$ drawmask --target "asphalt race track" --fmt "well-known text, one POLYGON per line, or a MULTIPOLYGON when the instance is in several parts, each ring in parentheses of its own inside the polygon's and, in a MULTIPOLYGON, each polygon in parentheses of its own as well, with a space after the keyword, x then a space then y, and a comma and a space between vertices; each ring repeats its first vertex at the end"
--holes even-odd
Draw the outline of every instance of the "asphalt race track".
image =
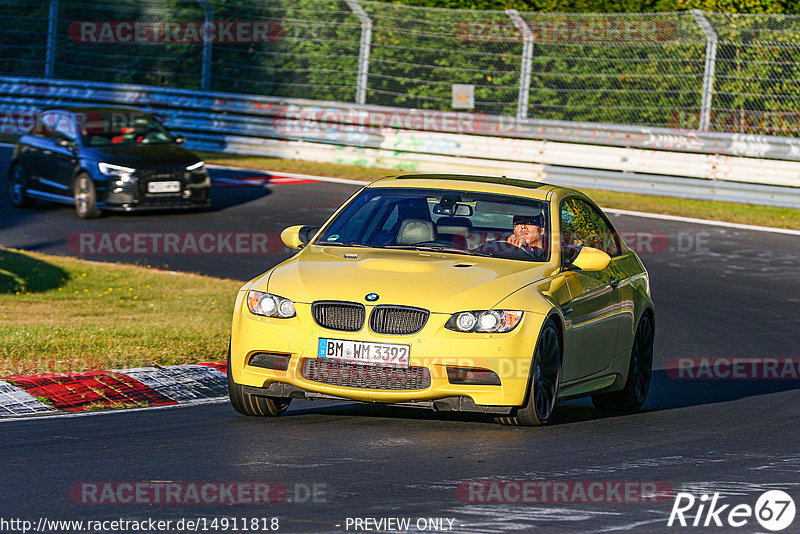
MULTIPOLYGON (((580 502, 505 504, 464 502, 457 490, 466 481, 649 482, 698 496, 720 492, 720 504, 755 504, 759 495, 772 488, 786 491, 800 504, 800 380, 686 379, 667 372, 677 358, 750 357, 800 357, 800 237, 628 216, 611 217, 624 236, 655 236, 653 251, 640 253, 650 273, 656 310, 656 371, 644 412, 635 415, 599 417, 586 400, 560 404, 550 425, 540 428, 512 428, 496 425, 479 416, 445 415, 419 410, 295 400, 285 417, 263 420, 241 416, 225 403, 0 422, 0 517, 29 519, 116 519, 279 518, 279 532, 345 532, 349 518, 411 517, 411 531, 422 531, 418 518, 454 518, 451 532, 652 532, 704 530, 666 526, 674 498, 644 503, 610 502, 612 498, 580 502), (277 482, 287 491, 281 502, 269 505, 191 504, 81 504, 70 498, 69 490, 76 483, 137 481, 218 482, 277 482), (316 483, 317 499, 307 495, 316 483)), ((89 221, 79 220, 68 206, 44 205, 32 210, 14 210, 5 197, 0 200, 0 245, 57 254, 76 254, 69 236, 83 232, 264 232, 276 234, 291 224, 320 223, 358 186, 335 183, 278 183, 258 173, 214 169, 213 210, 198 213, 116 214, 89 221)), ((217 255, 84 254, 84 258, 137 263, 240 279, 256 276, 290 254, 276 246, 267 254, 217 255)), ((753 518, 736 532, 766 532, 753 518)), ((800 518, 785 532, 800 530, 800 518)), ((707 530, 729 533, 729 526, 707 530)))

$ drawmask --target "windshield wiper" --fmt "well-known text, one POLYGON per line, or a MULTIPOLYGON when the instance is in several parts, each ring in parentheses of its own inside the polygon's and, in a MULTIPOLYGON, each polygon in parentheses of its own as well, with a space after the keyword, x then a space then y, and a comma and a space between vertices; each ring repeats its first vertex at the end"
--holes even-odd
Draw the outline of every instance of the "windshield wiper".
POLYGON ((340 246, 349 247, 370 248, 381 248, 365 244, 349 242, 315 242, 314 245, 321 246, 340 246))
POLYGON ((428 245, 391 245, 382 248, 392 249, 409 250, 427 251, 446 252, 469 255, 488 257, 493 257, 491 254, 487 253, 463 249, 441 245, 442 246, 428 245))

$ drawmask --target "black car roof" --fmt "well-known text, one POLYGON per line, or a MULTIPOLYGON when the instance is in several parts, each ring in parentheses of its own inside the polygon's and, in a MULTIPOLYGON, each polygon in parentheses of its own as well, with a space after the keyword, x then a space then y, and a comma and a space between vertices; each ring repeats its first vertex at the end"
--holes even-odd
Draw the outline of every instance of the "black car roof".
POLYGON ((144 114, 150 114, 152 113, 133 107, 109 106, 63 106, 59 107, 54 107, 43 110, 43 112, 54 111, 66 111, 74 113, 124 113, 134 111, 144 114))

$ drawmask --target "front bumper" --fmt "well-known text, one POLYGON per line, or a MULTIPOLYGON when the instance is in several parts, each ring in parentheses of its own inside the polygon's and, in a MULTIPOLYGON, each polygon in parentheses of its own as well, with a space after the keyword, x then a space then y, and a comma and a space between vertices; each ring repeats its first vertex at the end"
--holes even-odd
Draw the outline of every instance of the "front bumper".
MULTIPOLYGON (((544 316, 527 311, 520 324, 511 332, 503 334, 470 334, 451 331, 443 327, 451 314, 432 313, 421 331, 412 335, 381 335, 371 332, 366 325, 360 332, 347 332, 322 328, 312 318, 310 304, 296 303, 296 316, 289 319, 270 318, 252 315, 243 302, 245 292, 239 292, 231 335, 231 373, 235 383, 252 388, 250 392, 258 395, 314 398, 314 395, 367 402, 425 405, 433 408, 508 413, 508 407, 521 406, 525 398, 532 356, 544 316), (308 366, 304 377, 303 360, 317 360, 318 342, 320 338, 409 345, 410 349, 410 368, 415 369, 425 368, 431 380, 419 389, 380 389, 330 383, 309 378, 308 366), (453 384, 448 380, 447 367, 469 367, 492 370, 500 379, 500 385, 473 385, 453 384), (258 351, 290 355, 288 370, 282 371, 248 365, 249 358, 258 351)), ((370 374, 371 366, 359 366, 370 374)), ((368 315, 372 306, 366 306, 368 315)))
POLYGON ((210 200, 189 200, 178 199, 174 200, 148 201, 136 201, 121 203, 104 203, 98 204, 98 208, 109 211, 122 211, 127 212, 145 210, 168 210, 197 209, 210 207, 210 200))
MULTIPOLYGON (((432 409, 436 411, 449 411, 472 412, 506 415, 512 411, 513 406, 501 406, 477 405, 472 398, 467 396, 452 396, 429 400, 412 400, 392 403, 396 405, 432 409)), ((244 386, 245 393, 257 396, 284 398, 296 398, 310 400, 322 399, 337 400, 353 400, 346 397, 340 397, 308 390, 283 382, 272 382, 266 387, 260 388, 248 386, 244 386)))
POLYGON ((195 175, 190 173, 178 172, 173 172, 174 176, 167 175, 155 181, 170 180, 180 182, 180 191, 173 193, 149 193, 147 189, 148 180, 144 177, 137 177, 134 181, 122 182, 111 180, 107 177, 100 175, 101 180, 96 181, 99 199, 98 207, 104 210, 113 211, 188 209, 196 209, 210 206, 210 194, 211 184, 210 179, 206 173, 195 175))

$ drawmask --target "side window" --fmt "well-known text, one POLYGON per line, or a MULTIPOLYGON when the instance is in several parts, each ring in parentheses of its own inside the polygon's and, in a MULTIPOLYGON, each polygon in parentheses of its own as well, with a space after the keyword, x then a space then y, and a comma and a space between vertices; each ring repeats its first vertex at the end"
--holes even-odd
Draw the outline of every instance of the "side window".
POLYGON ((54 128, 59 137, 63 137, 73 141, 77 140, 77 130, 72 116, 65 113, 55 114, 55 123, 54 128))
POLYGON ((46 113, 39 116, 36 126, 34 130, 34 135, 48 139, 55 139, 56 137, 55 133, 56 113, 52 112, 46 113))
POLYGON ((588 246, 602 250, 612 256, 618 255, 620 251, 617 235, 595 208, 578 198, 569 198, 561 204, 561 221, 562 245, 588 246))

